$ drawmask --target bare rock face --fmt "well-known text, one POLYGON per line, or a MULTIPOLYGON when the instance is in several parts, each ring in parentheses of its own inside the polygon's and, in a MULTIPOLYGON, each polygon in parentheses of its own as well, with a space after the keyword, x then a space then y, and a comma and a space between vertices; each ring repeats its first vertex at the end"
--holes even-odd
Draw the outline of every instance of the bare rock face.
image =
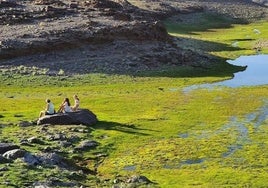
POLYGON ((0 154, 3 154, 8 151, 15 149, 19 149, 19 146, 16 145, 11 143, 0 143, 0 154))
POLYGON ((112 8, 116 9, 121 8, 123 7, 118 3, 110 0, 91 0, 84 2, 89 6, 93 7, 94 8, 112 8))
POLYGON ((268 0, 251 0, 254 2, 268 7, 268 0))
POLYGON ((93 125, 97 122, 97 118, 95 114, 89 110, 87 109, 82 109, 80 110, 75 112, 65 113, 60 113, 52 115, 48 115, 43 117, 38 120, 37 124, 40 125, 44 124, 61 125, 70 125, 79 124, 86 125, 88 126, 93 125))

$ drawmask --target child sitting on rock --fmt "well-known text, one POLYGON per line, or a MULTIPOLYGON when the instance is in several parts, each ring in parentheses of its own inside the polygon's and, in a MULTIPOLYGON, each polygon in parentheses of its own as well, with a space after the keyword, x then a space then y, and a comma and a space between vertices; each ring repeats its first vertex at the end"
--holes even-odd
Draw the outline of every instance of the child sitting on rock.
POLYGON ((80 101, 77 95, 75 95, 73 96, 74 100, 74 106, 72 106, 72 110, 75 111, 77 111, 79 107, 80 103, 80 101))
POLYGON ((70 104, 69 99, 70 98, 65 98, 60 107, 58 111, 59 112, 65 113, 68 112, 72 112, 73 111, 70 104))
POLYGON ((47 115, 51 115, 55 114, 54 104, 49 100, 51 99, 46 99, 46 103, 47 103, 45 110, 41 111, 39 115, 39 118, 44 116, 47 115))

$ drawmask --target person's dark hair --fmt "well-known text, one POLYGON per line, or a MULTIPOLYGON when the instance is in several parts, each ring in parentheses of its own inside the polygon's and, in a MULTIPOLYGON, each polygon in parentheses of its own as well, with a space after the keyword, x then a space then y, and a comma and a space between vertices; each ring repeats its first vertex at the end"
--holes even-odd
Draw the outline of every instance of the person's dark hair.
POLYGON ((50 103, 50 99, 46 99, 46 102, 49 103, 50 103))
POLYGON ((65 98, 65 103, 66 101, 69 107, 70 105, 70 103, 69 98, 65 98))
POLYGON ((77 95, 74 95, 74 99, 75 97, 79 102, 79 99, 77 95))

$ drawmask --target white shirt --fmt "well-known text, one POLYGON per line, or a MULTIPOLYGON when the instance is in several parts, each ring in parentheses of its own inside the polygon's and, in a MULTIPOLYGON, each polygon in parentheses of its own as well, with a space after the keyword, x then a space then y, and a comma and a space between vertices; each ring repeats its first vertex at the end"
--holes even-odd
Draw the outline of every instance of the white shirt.
POLYGON ((47 113, 52 114, 54 114, 54 106, 52 102, 49 102, 48 104, 48 108, 47 113))
POLYGON ((72 110, 70 106, 69 107, 67 102, 65 102, 64 105, 64 112, 72 112, 72 110))

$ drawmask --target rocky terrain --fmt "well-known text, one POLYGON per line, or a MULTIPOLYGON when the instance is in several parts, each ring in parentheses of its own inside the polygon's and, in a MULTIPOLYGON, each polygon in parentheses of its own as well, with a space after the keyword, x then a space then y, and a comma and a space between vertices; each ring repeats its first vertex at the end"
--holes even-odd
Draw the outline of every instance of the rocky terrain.
MULTIPOLYGON (((0 0, 0 73, 5 74, 15 73, 30 74, 60 75, 65 74, 108 73, 131 74, 146 70, 158 69, 164 66, 197 65, 213 61, 213 57, 193 51, 183 49, 178 39, 169 36, 162 22, 165 18, 176 16, 176 21, 185 22, 195 19, 192 13, 207 12, 214 12, 245 22, 268 17, 267 0, 207 0, 182 0, 178 1, 150 0, 26 0, 0 0)), ((0 163, 4 165, 0 168, 0 176, 5 176, 8 172, 17 168, 22 164, 24 168, 21 175, 23 179, 28 176, 27 171, 32 169, 39 170, 49 169, 52 173, 43 180, 37 181, 29 178, 24 180, 22 187, 85 187, 88 176, 92 177, 92 181, 94 185, 99 183, 103 188, 106 182, 111 183, 116 187, 134 187, 139 185, 156 184, 141 174, 130 177, 117 177, 111 180, 98 179, 98 167, 107 155, 106 150, 97 142, 92 139, 91 129, 88 125, 94 124, 97 120, 94 115, 89 115, 93 121, 87 122, 90 118, 74 120, 74 115, 70 115, 71 124, 61 129, 61 125, 51 126, 52 119, 58 125, 59 118, 56 114, 48 120, 44 118, 39 120, 39 126, 33 126, 37 122, 20 122, 16 125, 0 125, 0 163), (14 142, 1 132, 6 126, 18 126, 23 128, 23 133, 18 134, 18 141, 14 142), (88 151, 91 155, 84 160, 83 155, 88 151), (34 148, 38 148, 38 152, 34 152, 34 148), (100 150, 93 150, 99 146, 100 150)), ((0 186, 18 186, 12 185, 7 178, 4 182, 0 182, 0 186)))
POLYGON ((36 72, 42 74, 55 75, 60 72, 66 74, 80 74, 96 72, 107 73, 135 73, 140 71, 156 69, 164 65, 175 66, 186 64, 193 65, 208 61, 206 55, 198 54, 189 50, 185 51, 181 46, 177 44, 175 39, 168 35, 166 29, 161 21, 165 18, 172 16, 188 15, 194 12, 210 11, 246 21, 267 17, 268 13, 266 6, 267 2, 263 0, 257 3, 246 0, 227 1, 195 0, 170 1, 154 0, 129 1, 125 0, 28 0, 21 1, 16 0, 0 0, 0 70, 27 73, 31 73, 34 67, 36 72))

